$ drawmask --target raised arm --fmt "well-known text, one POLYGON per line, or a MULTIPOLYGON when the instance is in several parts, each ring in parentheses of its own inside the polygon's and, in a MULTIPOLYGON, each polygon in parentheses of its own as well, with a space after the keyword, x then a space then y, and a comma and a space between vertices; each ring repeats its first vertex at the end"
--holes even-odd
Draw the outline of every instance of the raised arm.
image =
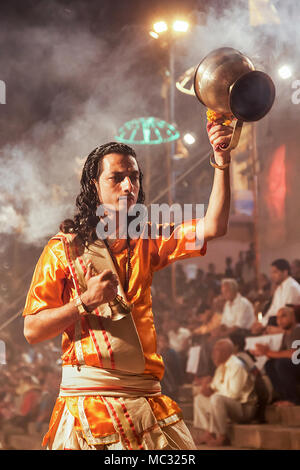
MULTIPOLYGON (((206 214, 204 218, 204 227, 202 227, 205 242, 215 238, 226 235, 229 216, 230 206, 230 178, 229 165, 223 169, 215 168, 214 180, 212 189, 206 214)), ((231 157, 230 152, 215 150, 219 145, 224 144, 228 145, 231 139, 233 130, 231 126, 224 126, 218 121, 215 122, 217 123, 208 130, 208 134, 210 142, 214 150, 214 155, 215 163, 219 166, 223 166, 230 162, 231 157)))

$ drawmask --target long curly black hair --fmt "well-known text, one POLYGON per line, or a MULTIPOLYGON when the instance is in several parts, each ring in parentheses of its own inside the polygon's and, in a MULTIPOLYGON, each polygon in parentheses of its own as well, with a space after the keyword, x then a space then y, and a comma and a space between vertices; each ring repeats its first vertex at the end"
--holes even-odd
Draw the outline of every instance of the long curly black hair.
MULTIPOLYGON (((98 179, 102 171, 102 161, 104 156, 111 153, 115 153, 132 156, 137 160, 135 151, 130 147, 124 144, 116 142, 109 142, 94 149, 88 156, 84 165, 80 182, 81 190, 79 194, 76 198, 76 203, 77 211, 73 219, 65 219, 60 225, 60 230, 65 233, 75 233, 79 235, 85 246, 97 239, 96 231, 96 227, 100 219, 96 214, 97 207, 100 203, 95 184, 91 180, 98 179)), ((137 203, 144 204, 145 196, 142 185, 143 175, 139 167, 139 178, 140 186, 137 203)))

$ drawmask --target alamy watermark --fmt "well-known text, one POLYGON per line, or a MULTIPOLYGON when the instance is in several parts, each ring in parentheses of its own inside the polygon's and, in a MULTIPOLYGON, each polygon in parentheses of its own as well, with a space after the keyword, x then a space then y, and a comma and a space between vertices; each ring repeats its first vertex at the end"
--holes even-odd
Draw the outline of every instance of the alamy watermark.
POLYGON ((6 345, 4 341, 2 340, 0 340, 0 365, 5 365, 7 364, 6 359, 6 345))
POLYGON ((108 205, 102 205, 98 206, 96 214, 101 219, 97 225, 96 231, 98 238, 102 240, 114 235, 118 226, 118 239, 126 239, 128 235, 132 239, 136 239, 140 238, 145 239, 149 238, 154 240, 160 237, 166 238, 183 239, 185 250, 190 250, 201 249, 204 243, 204 204, 173 204, 170 207, 167 203, 161 204, 152 204, 148 207, 143 204, 136 204, 132 206, 127 210, 127 201, 119 201, 118 211, 114 206, 108 205))
POLYGON ((292 83, 292 87, 295 91, 292 93, 291 100, 293 104, 300 104, 300 80, 294 80, 292 83))
POLYGON ((300 363, 300 340, 295 340, 292 344, 292 349, 295 349, 294 353, 292 355, 292 363, 295 365, 299 365, 300 363))
POLYGON ((6 85, 4 81, 2 80, 0 80, 0 104, 6 104, 6 85))

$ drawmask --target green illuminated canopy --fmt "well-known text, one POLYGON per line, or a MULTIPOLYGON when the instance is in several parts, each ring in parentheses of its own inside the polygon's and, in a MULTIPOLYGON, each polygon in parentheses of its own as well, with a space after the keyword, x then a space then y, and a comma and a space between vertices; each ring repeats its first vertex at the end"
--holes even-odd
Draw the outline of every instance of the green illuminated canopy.
POLYGON ((152 117, 142 117, 126 122, 118 131, 118 136, 115 136, 115 139, 120 142, 133 145, 154 145, 173 141, 179 139, 180 134, 176 128, 172 125, 163 120, 152 117))

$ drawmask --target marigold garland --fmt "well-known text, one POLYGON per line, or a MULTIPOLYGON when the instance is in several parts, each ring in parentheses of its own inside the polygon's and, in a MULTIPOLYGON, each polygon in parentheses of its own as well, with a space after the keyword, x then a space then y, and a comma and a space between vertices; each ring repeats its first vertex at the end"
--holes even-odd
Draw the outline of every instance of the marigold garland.
POLYGON ((224 122, 222 124, 226 126, 229 126, 234 118, 234 116, 230 113, 226 113, 224 114, 216 112, 208 108, 206 113, 207 117, 207 121, 211 123, 222 118, 224 119, 224 122))
MULTIPOLYGON (((215 121, 220 120, 218 119, 223 119, 222 125, 227 126, 229 126, 235 117, 230 113, 219 113, 207 108, 207 113, 206 111, 207 119, 207 129, 208 133, 209 131, 214 125, 215 121)), ((221 149, 224 150, 228 147, 228 144, 222 143, 214 147, 214 150, 217 151, 221 149)))

